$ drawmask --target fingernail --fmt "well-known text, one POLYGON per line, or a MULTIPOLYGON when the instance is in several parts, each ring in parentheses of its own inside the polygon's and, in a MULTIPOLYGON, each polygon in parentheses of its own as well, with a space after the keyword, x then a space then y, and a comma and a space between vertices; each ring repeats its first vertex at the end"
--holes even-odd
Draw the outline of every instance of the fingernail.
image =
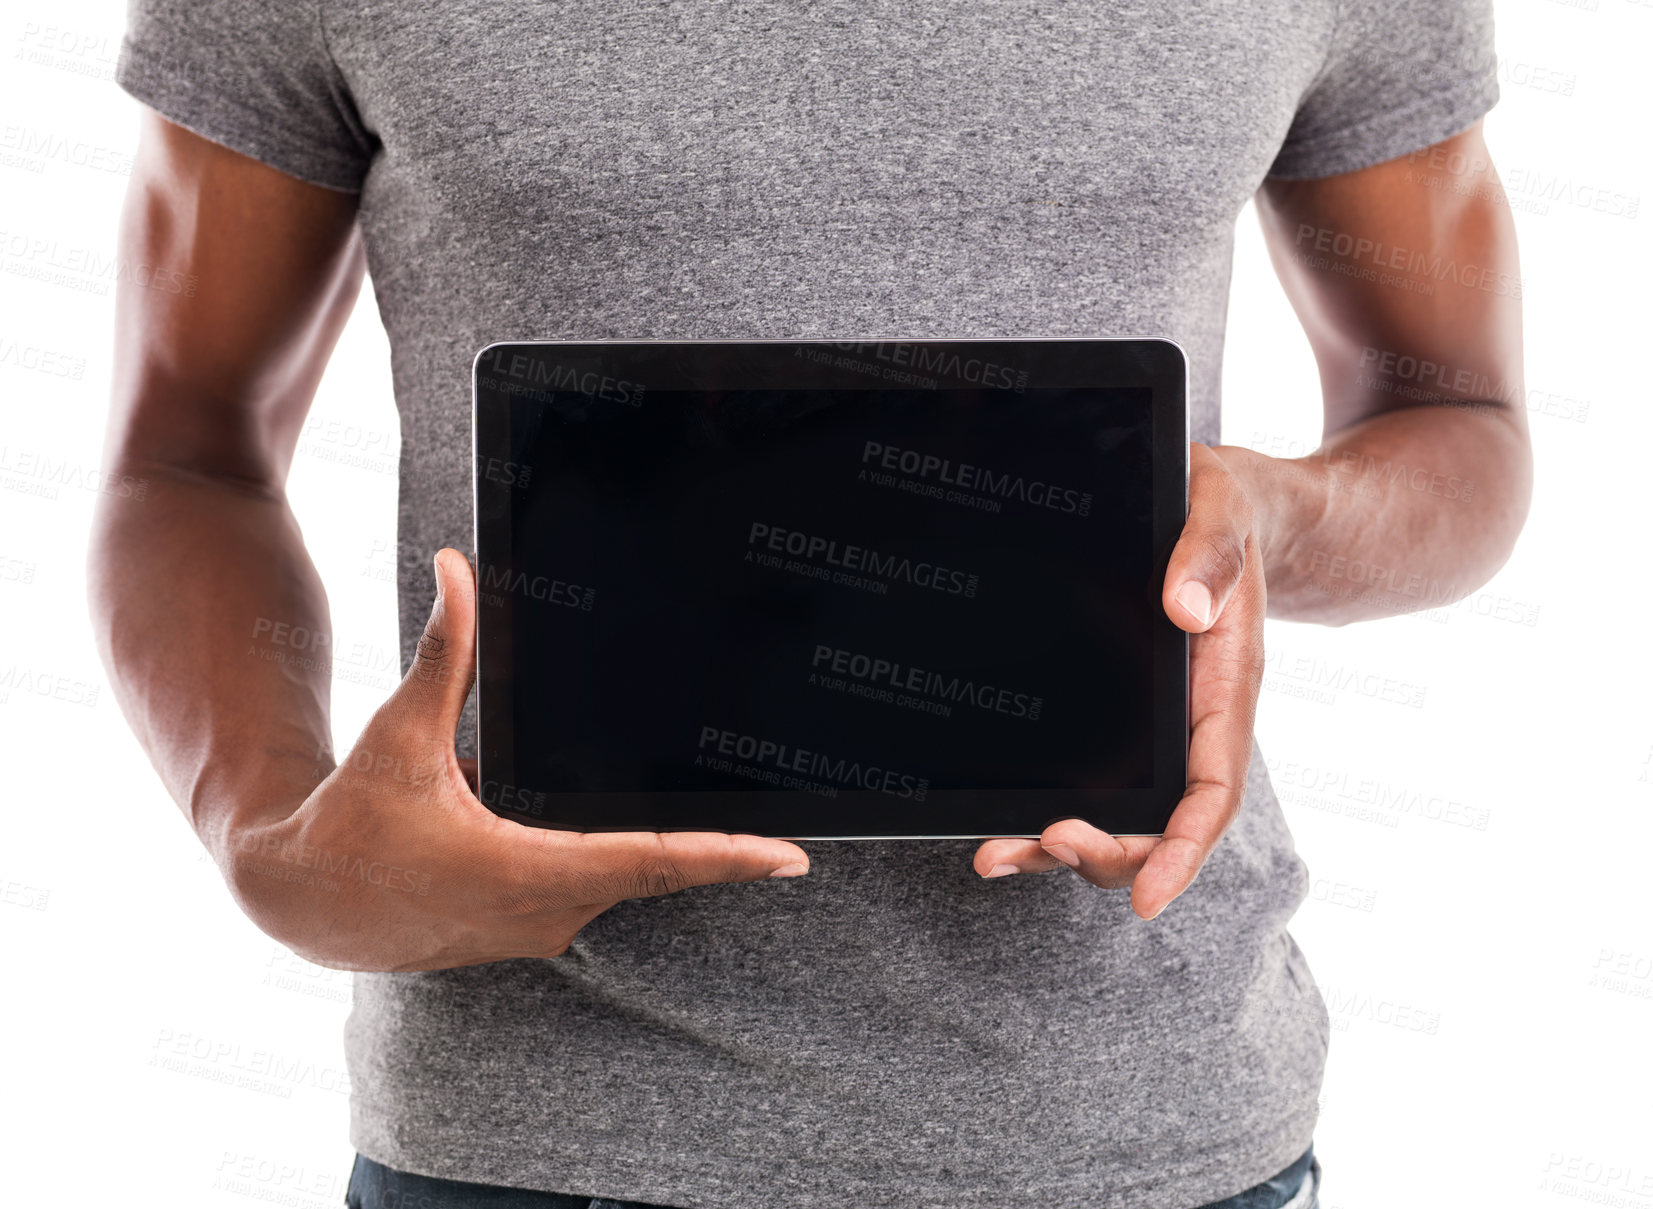
POLYGON ((1078 869, 1080 862, 1075 851, 1070 845, 1063 843, 1042 846, 1045 851, 1070 867, 1078 869))
POLYGON ((802 876, 808 872, 808 865, 803 863, 792 863, 776 869, 768 876, 773 878, 802 876))
POLYGON ((1213 600, 1211 593, 1205 585, 1198 581, 1188 581, 1176 593, 1175 599, 1188 611, 1198 619, 1202 626, 1210 623, 1213 600))
POLYGON ((1018 866, 1008 863, 1001 863, 993 866, 988 873, 983 876, 987 878, 994 878, 1020 873, 1018 866))
POLYGON ((441 571, 439 552, 438 554, 433 555, 433 564, 436 594, 437 599, 440 600, 443 592, 443 577, 441 571))

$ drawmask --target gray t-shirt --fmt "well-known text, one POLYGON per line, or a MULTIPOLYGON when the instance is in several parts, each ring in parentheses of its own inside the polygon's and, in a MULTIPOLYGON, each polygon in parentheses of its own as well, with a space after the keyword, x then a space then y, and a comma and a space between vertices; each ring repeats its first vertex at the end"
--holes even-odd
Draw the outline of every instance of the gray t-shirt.
MULTIPOLYGON (((1189 353, 1193 439, 1218 441, 1220 364, 1235 217, 1268 173, 1309 178, 1350 171, 1429 145, 1472 125, 1497 99, 1487 0, 1230 0, 1110 4, 840 0, 706 4, 596 0, 527 6, 499 0, 133 0, 117 82, 174 121, 302 179, 359 194, 371 280, 390 342, 402 437, 399 521, 401 646, 405 668, 430 607, 432 551, 471 548, 469 374, 473 354, 489 341, 563 338, 1166 335, 1189 353)), ((353 1144, 369 1158, 426 1175, 704 1209, 963 1208, 1018 1202, 1058 1209, 1181 1209, 1237 1192, 1284 1167, 1310 1144, 1329 1031, 1326 1009, 1287 926, 1309 884, 1256 751, 1243 809, 1191 889, 1152 923, 1068 871, 984 881, 971 870, 974 841, 810 843, 809 876, 624 902, 591 922, 564 956, 426 973, 357 975, 347 1034, 353 1144)), ((474 713, 466 711, 460 752, 474 752, 474 713)))

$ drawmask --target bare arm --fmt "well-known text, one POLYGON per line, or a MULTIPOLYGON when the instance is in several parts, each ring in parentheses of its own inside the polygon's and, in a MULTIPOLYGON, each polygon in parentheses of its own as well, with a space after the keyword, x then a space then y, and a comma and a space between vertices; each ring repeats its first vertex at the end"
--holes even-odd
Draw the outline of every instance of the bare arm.
POLYGON ((263 812, 293 810, 330 771, 329 672, 312 661, 283 664, 249 657, 262 618, 325 635, 330 628, 326 598, 283 489, 305 413, 364 277, 353 195, 310 186, 147 114, 119 232, 120 256, 138 264, 188 265, 199 281, 193 297, 120 284, 116 302, 115 377, 104 464, 149 480, 142 502, 103 496, 94 520, 88 570, 94 628, 118 702, 171 793, 221 867, 227 868, 231 833, 263 812))
POLYGON ((165 784, 218 864, 240 906, 264 931, 318 964, 366 970, 430 969, 563 953, 584 924, 619 901, 712 883, 804 874, 809 857, 785 840, 707 832, 586 834, 526 827, 494 815, 474 796, 454 751, 455 728, 475 675, 475 577, 456 550, 436 551, 436 602, 408 674, 370 721, 341 766, 330 755, 327 600, 283 489, 305 412, 363 278, 354 196, 308 185, 151 116, 147 115, 121 226, 119 255, 130 261, 180 267, 199 278, 193 297, 125 287, 117 302, 116 373, 105 460, 109 469, 149 480, 143 501, 102 498, 88 555, 91 609, 100 649, 121 707, 165 784))
POLYGON ((1314 454, 1291 460, 1228 444, 1191 449, 1188 521, 1170 558, 1161 599, 1169 617, 1190 634, 1190 779, 1162 837, 1111 836, 1076 818, 1053 823, 1038 840, 990 839, 975 854, 975 869, 984 876, 1047 871, 1063 863, 1102 888, 1130 887, 1134 911, 1152 919, 1190 885, 1243 804, 1262 674, 1264 615, 1336 625, 1457 600, 1483 583, 1507 560, 1530 504, 1531 460, 1521 379, 1519 278, 1513 230, 1507 210, 1487 196, 1497 184, 1477 128, 1437 146, 1427 155, 1485 165, 1460 180, 1461 191, 1429 187, 1405 158, 1319 181, 1266 183, 1258 207, 1274 263, 1311 342, 1320 369, 1326 416, 1324 442, 1314 454))
POLYGON ((1513 224, 1478 126, 1427 152, 1319 181, 1268 181, 1258 195, 1259 215, 1278 274, 1311 342, 1320 371, 1325 411, 1323 446, 1308 456, 1283 460, 1224 445, 1217 451, 1243 479, 1257 509, 1271 616, 1336 625, 1449 603, 1480 587, 1505 563, 1528 513, 1532 462, 1523 384, 1520 276, 1513 224), (1434 163, 1464 165, 1457 176, 1430 169, 1434 163))

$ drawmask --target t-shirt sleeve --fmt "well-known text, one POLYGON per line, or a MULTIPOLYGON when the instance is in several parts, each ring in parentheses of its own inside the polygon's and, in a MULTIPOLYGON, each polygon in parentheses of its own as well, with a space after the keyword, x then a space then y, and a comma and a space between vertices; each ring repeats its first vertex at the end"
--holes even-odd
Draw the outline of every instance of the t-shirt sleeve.
POLYGON ((180 126, 295 177, 337 190, 358 191, 375 147, 327 47, 317 0, 129 0, 127 25, 113 76, 123 90, 180 126))
POLYGON ((1490 0, 1341 0, 1326 60, 1302 98, 1269 175, 1288 178, 1315 178, 1355 171, 1429 146, 1467 129, 1490 110, 1499 97, 1490 0))

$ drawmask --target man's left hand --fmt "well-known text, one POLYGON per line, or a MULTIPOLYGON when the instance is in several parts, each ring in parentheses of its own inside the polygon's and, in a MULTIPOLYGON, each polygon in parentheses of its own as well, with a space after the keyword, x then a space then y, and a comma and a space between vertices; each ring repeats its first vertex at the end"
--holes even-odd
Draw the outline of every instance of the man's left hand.
POLYGON ((1224 446, 1218 451, 1195 442, 1190 449, 1189 515, 1168 564, 1161 602, 1171 620, 1190 634, 1190 740, 1187 787, 1161 836, 1112 836, 1075 817, 1051 824, 1038 839, 1001 838, 985 841, 974 856, 974 869, 985 877, 1048 871, 1067 865, 1093 884, 1109 889, 1130 886, 1132 909, 1145 920, 1153 918, 1190 885, 1242 805, 1252 746, 1255 712, 1263 674, 1266 592, 1258 515, 1242 471, 1266 459, 1250 450, 1224 446))

